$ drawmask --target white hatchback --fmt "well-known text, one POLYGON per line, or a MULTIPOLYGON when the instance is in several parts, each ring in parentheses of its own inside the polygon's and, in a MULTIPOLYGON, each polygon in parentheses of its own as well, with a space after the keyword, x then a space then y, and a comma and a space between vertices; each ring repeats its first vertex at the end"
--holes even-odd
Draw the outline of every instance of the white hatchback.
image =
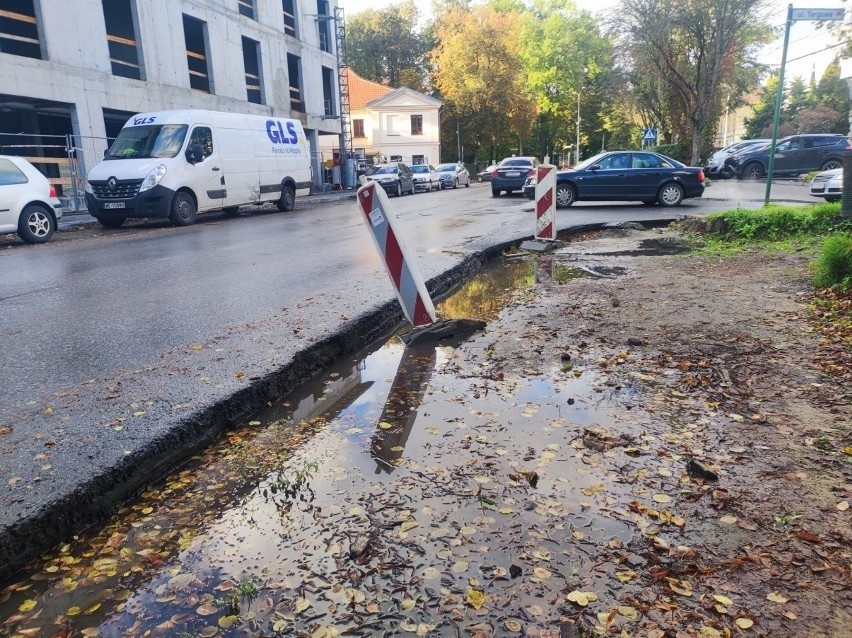
POLYGON ((843 168, 837 168, 824 171, 817 173, 813 178, 810 184, 810 193, 812 196, 825 198, 827 202, 836 202, 841 200, 843 191, 843 168))
POLYGON ((60 202, 56 195, 55 188, 42 173, 23 157, 0 155, 0 234, 15 233, 26 243, 44 243, 51 239, 57 227, 58 221, 61 217, 60 202))

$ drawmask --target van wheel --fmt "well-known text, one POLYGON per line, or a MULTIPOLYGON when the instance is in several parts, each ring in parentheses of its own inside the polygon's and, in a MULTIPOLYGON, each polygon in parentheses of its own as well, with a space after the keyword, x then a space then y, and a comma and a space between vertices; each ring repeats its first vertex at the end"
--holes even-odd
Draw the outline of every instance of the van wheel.
POLYGON ((122 226, 127 219, 123 217, 96 217, 97 221, 106 228, 118 228, 122 226))
POLYGON ((196 210, 196 206, 192 197, 187 192, 177 192, 173 198, 169 218, 172 223, 177 226, 187 226, 193 224, 195 220, 196 210))
POLYGON ((295 190, 290 186, 284 186, 280 198, 276 204, 280 212, 288 212, 293 210, 295 205, 295 190))
POLYGON ((49 241, 56 229, 56 223, 50 212, 45 206, 38 204, 30 204, 23 211, 19 219, 18 228, 18 234, 25 242, 30 244, 43 243, 49 241))

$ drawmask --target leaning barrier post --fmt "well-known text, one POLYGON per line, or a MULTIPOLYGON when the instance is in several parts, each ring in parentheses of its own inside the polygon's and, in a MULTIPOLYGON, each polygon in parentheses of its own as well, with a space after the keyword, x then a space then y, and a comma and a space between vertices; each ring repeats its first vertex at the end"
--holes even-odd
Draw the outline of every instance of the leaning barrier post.
POLYGON ((357 197, 363 218, 395 289, 398 299, 406 318, 415 328, 429 326, 435 322, 435 310, 430 296, 399 230, 398 221, 393 213, 387 196, 381 186, 371 181, 357 190, 357 197))
POLYGON ((535 189, 535 210, 536 214, 535 229, 535 239, 539 240, 552 241, 556 239, 555 203, 556 179, 556 167, 552 165, 540 165, 537 169, 537 181, 535 189))

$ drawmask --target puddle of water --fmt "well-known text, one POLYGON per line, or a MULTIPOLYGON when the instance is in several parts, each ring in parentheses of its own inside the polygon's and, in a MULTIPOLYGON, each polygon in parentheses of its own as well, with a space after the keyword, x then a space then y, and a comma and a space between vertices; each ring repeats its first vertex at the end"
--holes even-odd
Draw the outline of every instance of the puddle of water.
MULTIPOLYGON (((553 623, 568 611, 557 603, 568 588, 603 589, 607 570, 590 563, 591 546, 628 543, 633 529, 612 515, 610 498, 597 498, 603 470, 615 471, 624 458, 614 453, 591 465, 573 445, 586 427, 608 427, 620 417, 606 409, 588 374, 579 378, 556 370, 546 377, 493 380, 463 366, 452 346, 406 348, 395 340, 336 364, 315 381, 275 405, 121 509, 106 527, 78 537, 39 560, 0 593, 0 635, 32 635, 135 636, 294 635, 331 636, 348 629, 358 634, 415 632, 468 633, 485 620, 553 623), (470 590, 484 590, 488 604, 477 612, 466 602, 470 590)), ((510 294, 534 281, 533 263, 515 262, 485 272, 438 306, 439 317, 494 319, 510 294)), ((486 352, 488 335, 478 335, 468 346, 486 352)), ((609 486, 610 495, 627 487, 609 486)))

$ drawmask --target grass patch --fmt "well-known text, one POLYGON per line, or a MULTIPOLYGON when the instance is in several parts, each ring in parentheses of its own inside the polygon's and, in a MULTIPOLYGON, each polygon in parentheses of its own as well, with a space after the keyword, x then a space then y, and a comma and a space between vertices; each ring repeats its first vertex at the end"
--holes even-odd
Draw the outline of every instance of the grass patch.
POLYGON ((824 239, 821 254, 814 265, 814 284, 821 288, 836 287, 845 291, 852 289, 852 233, 840 233, 824 239))
POLYGON ((774 241, 807 235, 825 235, 837 229, 840 203, 823 203, 809 206, 796 206, 772 204, 757 210, 747 210, 740 208, 710 216, 708 220, 712 228, 716 228, 718 233, 726 239, 753 241, 774 241))

